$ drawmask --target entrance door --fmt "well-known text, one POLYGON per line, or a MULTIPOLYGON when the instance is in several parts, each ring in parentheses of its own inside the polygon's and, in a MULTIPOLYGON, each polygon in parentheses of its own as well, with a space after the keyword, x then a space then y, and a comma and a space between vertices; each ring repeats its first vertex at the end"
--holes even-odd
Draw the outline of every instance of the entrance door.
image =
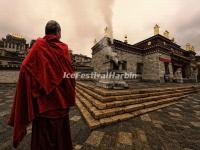
POLYGON ((165 82, 169 82, 170 81, 170 77, 169 64, 168 62, 164 62, 165 70, 164 78, 165 82))
POLYGON ((197 81, 200 82, 200 67, 198 67, 198 70, 197 81))
POLYGON ((168 62, 164 62, 165 70, 165 74, 168 75, 170 74, 169 67, 169 63, 168 62))

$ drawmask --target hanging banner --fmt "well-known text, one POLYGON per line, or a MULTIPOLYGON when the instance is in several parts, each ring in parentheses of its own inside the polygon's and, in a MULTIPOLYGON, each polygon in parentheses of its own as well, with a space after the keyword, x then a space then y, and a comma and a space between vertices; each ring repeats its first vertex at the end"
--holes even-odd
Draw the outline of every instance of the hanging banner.
POLYGON ((159 60, 163 62, 167 62, 170 63, 172 61, 170 60, 172 59, 168 58, 159 57, 159 60))

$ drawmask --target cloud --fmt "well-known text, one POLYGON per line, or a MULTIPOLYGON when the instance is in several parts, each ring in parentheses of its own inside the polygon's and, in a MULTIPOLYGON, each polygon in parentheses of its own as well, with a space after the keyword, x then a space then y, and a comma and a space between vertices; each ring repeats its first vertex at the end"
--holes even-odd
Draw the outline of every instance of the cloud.
POLYGON ((195 46, 195 50, 196 49, 198 54, 200 54, 200 27, 199 29, 200 25, 200 19, 199 21, 200 15, 200 10, 199 13, 198 13, 190 18, 182 22, 184 23, 180 24, 177 30, 178 37, 182 43, 190 43, 195 46))
POLYGON ((134 1, 126 1, 116 0, 115 4, 113 26, 114 24, 114 37, 124 41, 124 35, 128 33, 128 39, 129 43, 133 44, 145 39, 153 35, 153 28, 155 24, 159 24, 161 28, 159 33, 162 34, 166 30, 170 31, 170 38, 175 37, 177 44, 181 45, 184 49, 186 42, 189 42, 195 46, 199 53, 200 53, 199 32, 200 29, 198 28, 199 24, 199 19, 200 2, 197 0, 184 1, 182 0, 153 0, 149 1, 145 0, 138 1, 132 0, 134 1))
POLYGON ((62 41, 68 43, 69 47, 74 50, 75 53, 82 53, 91 56, 91 48, 93 44, 94 37, 100 40, 103 36, 105 26, 113 26, 114 37, 122 41, 124 35, 128 34, 129 42, 133 44, 153 35, 153 27, 156 23, 160 24, 162 32, 166 29, 170 31, 171 38, 174 35, 178 44, 184 46, 187 41, 193 44, 196 48, 200 50, 199 35, 200 37, 199 24, 200 4, 199 0, 192 0, 188 1, 178 0, 143 0, 139 1, 133 0, 59 0, 52 0, 14 0, 1 0, 0 3, 1 8, 0 11, 1 15, 0 26, 0 37, 4 37, 8 33, 14 32, 22 34, 28 41, 44 35, 44 27, 47 21, 54 19, 60 23, 62 28, 62 41))

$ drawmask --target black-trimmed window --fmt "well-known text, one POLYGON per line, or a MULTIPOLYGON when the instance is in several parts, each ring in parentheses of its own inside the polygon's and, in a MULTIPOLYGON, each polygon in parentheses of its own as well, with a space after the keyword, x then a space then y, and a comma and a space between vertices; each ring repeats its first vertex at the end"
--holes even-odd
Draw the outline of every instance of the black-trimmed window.
POLYGON ((113 70, 119 70, 119 65, 117 65, 113 60, 113 70))
POLYGON ((127 62, 125 60, 122 64, 122 70, 127 70, 127 62))
POLYGON ((143 63, 137 63, 136 74, 142 74, 143 72, 143 63))

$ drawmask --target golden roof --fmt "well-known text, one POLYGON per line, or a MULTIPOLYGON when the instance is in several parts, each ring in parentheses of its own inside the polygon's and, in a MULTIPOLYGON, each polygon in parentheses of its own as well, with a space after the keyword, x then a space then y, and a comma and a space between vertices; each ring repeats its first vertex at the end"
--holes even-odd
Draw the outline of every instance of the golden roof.
POLYGON ((13 33, 11 34, 10 35, 16 38, 23 39, 25 38, 21 35, 16 33, 13 33))

